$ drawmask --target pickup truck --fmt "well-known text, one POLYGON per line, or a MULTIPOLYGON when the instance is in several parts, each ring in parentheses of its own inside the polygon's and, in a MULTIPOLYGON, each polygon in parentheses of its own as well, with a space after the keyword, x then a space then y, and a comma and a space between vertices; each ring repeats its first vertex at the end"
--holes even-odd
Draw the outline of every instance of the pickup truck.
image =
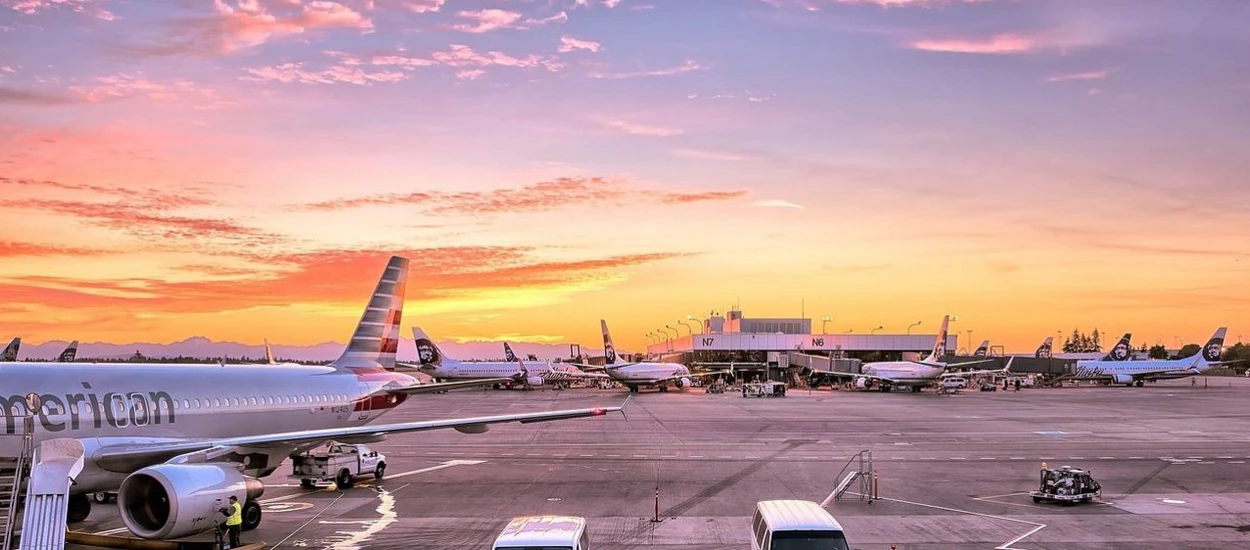
POLYGON ((288 477, 300 479, 301 487, 313 488, 317 482, 334 481, 340 489, 345 489, 353 486, 356 477, 372 474, 375 479, 382 479, 386 465, 384 455, 359 444, 340 444, 334 443, 321 450, 312 450, 293 457, 293 473, 288 477))

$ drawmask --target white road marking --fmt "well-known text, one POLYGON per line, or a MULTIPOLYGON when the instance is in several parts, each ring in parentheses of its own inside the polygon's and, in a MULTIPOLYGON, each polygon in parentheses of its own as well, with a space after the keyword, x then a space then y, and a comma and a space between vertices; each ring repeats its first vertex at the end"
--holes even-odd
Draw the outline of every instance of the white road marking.
POLYGON ((411 471, 394 474, 390 474, 385 477, 386 480, 390 480, 411 475, 430 472, 452 467, 462 465, 475 465, 487 462, 483 460, 458 460, 445 461, 439 465, 411 471))
POLYGON ((994 519, 1002 520, 1034 526, 1034 528, 1023 534, 1015 538, 996 547, 994 550, 1019 550, 1011 546, 1030 536, 1047 526, 1044 524, 1002 516, 997 516, 964 510, 919 503, 884 497, 879 497, 878 500, 883 500, 926 507, 941 510, 994 519))
POLYGON ((1112 456, 1111 456, 1100 456, 1099 459, 1106 460, 1112 460, 1116 458, 1112 456))

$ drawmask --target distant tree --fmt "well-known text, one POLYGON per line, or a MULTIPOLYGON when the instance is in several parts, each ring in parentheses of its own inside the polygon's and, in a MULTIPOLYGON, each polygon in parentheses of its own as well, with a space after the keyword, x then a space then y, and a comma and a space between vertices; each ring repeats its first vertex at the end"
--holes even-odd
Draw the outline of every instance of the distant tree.
POLYGON ((1080 353, 1101 351, 1101 346, 1099 333, 1096 329, 1093 334, 1089 335, 1084 334, 1078 329, 1074 329, 1071 336, 1065 341, 1062 348, 1064 352, 1071 353, 1080 353))
POLYGON ((1177 355, 1178 358, 1182 358, 1191 357, 1197 354, 1201 348, 1198 344, 1194 344, 1190 343, 1192 344, 1187 344, 1180 349, 1177 355))
POLYGON ((1145 343, 1143 342, 1140 348, 1140 352, 1143 354, 1147 354, 1149 353, 1149 349, 1145 343))
MULTIPOLYGON (((1149 359, 1166 359, 1168 355, 1166 347, 1161 344, 1156 344, 1149 349, 1148 354, 1149 359)), ((1145 348, 1145 344, 1143 344, 1143 348, 1145 348)))
POLYGON ((1102 351, 1102 348, 1100 338, 1101 336, 1099 331, 1096 327, 1092 332, 1090 345, 1091 349, 1088 351, 1102 351))

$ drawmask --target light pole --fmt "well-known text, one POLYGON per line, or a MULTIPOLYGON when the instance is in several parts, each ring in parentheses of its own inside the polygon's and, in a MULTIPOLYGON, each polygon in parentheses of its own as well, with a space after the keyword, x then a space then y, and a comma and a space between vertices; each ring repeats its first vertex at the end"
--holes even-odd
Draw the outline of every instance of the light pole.
POLYGON ((966 332, 968 333, 968 348, 966 351, 972 352, 971 346, 972 342, 973 342, 972 335, 974 331, 972 329, 968 329, 966 332))
MULTIPOLYGON (((954 323, 959 321, 958 315, 951 315, 949 322, 954 323)), ((956 338, 956 342, 955 349, 958 350, 959 332, 955 330, 954 334, 956 338)), ((948 330, 949 332, 949 325, 948 330)))
POLYGON ((918 326, 923 323, 921 322, 923 321, 917 321, 917 322, 910 324, 907 328, 907 335, 910 335, 910 331, 913 327, 918 326))
POLYGON ((879 326, 872 329, 871 328, 870 335, 876 334, 874 333, 878 330, 879 330, 883 329, 883 325, 879 325, 879 326))
POLYGON ((704 326, 704 322, 700 319, 695 318, 693 315, 688 314, 685 319, 699 322, 700 330, 701 335, 707 331, 704 326))
POLYGON ((693 334, 693 328, 683 320, 678 320, 678 324, 679 323, 683 326, 688 329, 688 335, 692 336, 693 334))
POLYGON ((827 323, 831 321, 831 317, 829 316, 823 316, 821 317, 822 325, 822 335, 827 333, 826 331, 827 323))
POLYGON ((655 334, 653 332, 649 332, 644 335, 644 338, 646 338, 647 344, 648 346, 652 345, 651 339, 655 338, 655 334))

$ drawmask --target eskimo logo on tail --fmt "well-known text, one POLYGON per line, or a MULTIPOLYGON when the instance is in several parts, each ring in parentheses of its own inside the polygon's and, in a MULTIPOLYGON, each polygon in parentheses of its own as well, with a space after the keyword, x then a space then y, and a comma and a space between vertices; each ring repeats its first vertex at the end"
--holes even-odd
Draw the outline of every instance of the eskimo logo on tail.
POLYGON ((1048 337, 1040 347, 1036 350, 1035 357, 1041 359, 1050 359, 1052 356, 1052 349, 1053 339, 1048 337))
POLYGON ((615 364, 617 357, 606 322, 607 321, 601 319, 601 326, 605 351, 605 364, 610 365, 615 364))
POLYGON ((1202 358, 1208 362, 1219 362, 1222 352, 1225 336, 1226 328, 1221 327, 1211 339, 1206 344, 1201 350, 1202 358))
POLYGON ((1113 361, 1126 361, 1130 359, 1130 349, 1131 333, 1126 333, 1108 354, 1106 359, 1113 361))
POLYGON ((504 342, 505 360, 509 362, 516 362, 519 360, 516 356, 508 343, 504 342))
POLYGON ((67 347, 58 357, 57 362, 67 363, 75 361, 75 359, 78 346, 78 341, 74 340, 67 347))
POLYGON ((21 342, 20 338, 14 338, 11 342, 0 355, 0 361, 9 362, 16 361, 21 342))

